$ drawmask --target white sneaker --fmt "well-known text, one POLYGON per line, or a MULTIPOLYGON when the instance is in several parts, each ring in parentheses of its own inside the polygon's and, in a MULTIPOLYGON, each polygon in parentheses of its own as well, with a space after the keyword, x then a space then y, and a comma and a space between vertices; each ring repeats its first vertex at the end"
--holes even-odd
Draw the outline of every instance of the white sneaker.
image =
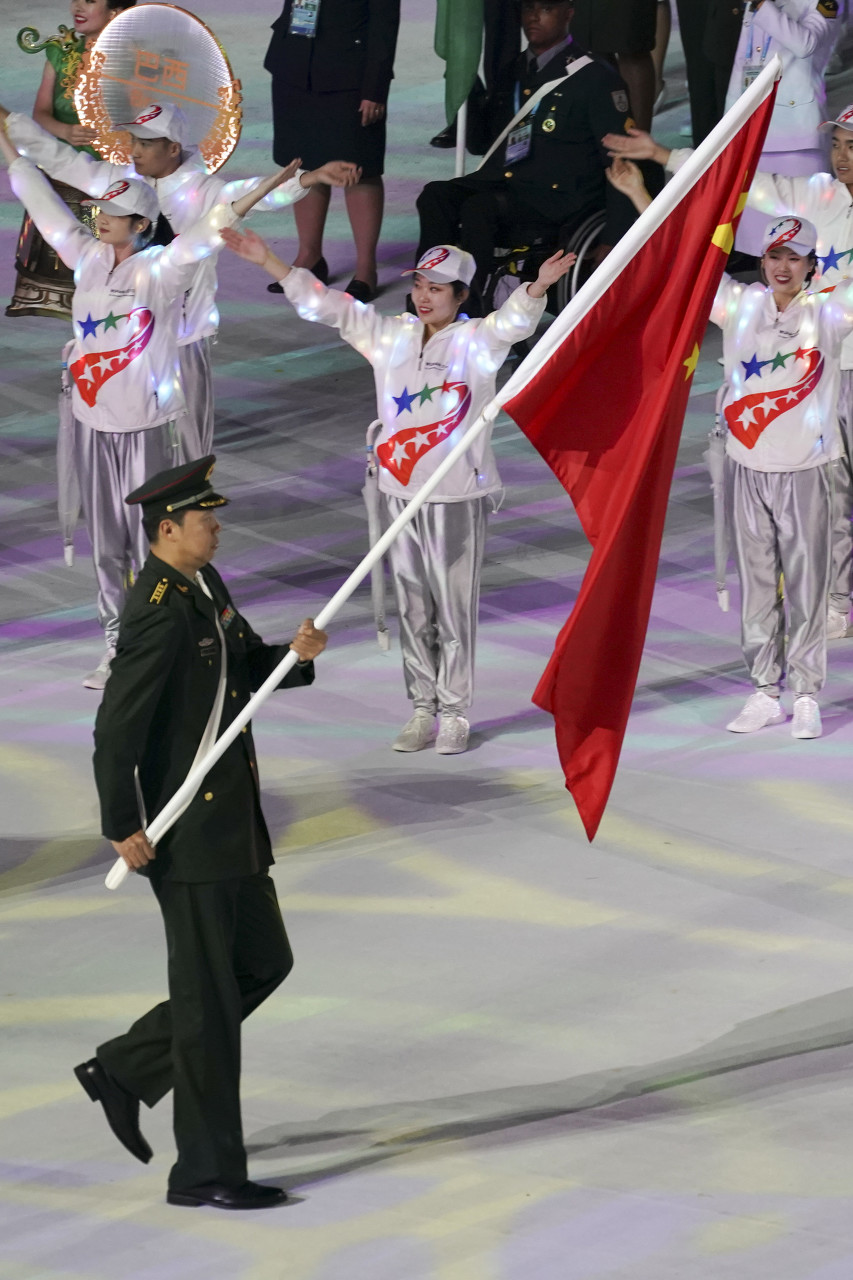
POLYGON ((749 697, 739 715, 726 726, 727 730, 736 733, 751 733, 769 725, 781 723, 786 720, 787 715, 779 700, 758 690, 749 697))
POLYGON ((848 633, 848 615, 837 611, 830 606, 827 612, 827 629, 826 636, 827 640, 831 640, 846 637, 848 633))
POLYGON ((464 752, 467 748, 470 730, 469 722, 465 716, 452 712, 442 712, 440 716, 440 725, 435 746, 436 752, 440 754, 458 754, 464 752))
POLYGON ((800 695, 795 698, 791 733, 794 738, 803 739, 819 738, 822 734, 822 724, 819 706, 815 698, 809 695, 800 695))
POLYGON ((87 675, 82 682, 84 687, 95 690, 103 690, 106 684, 110 674, 111 661, 115 655, 115 649, 107 648, 106 652, 95 670, 87 675))
POLYGON ((403 752, 414 752, 422 750, 433 742, 436 736, 435 714, 427 709, 418 707, 392 744, 392 750, 403 752))

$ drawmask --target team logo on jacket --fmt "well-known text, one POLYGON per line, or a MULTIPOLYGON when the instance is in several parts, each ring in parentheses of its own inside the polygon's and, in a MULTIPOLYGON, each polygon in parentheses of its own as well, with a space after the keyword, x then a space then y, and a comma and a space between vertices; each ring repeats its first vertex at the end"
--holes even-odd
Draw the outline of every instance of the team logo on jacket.
POLYGON ((627 92, 623 90, 617 90, 612 92, 611 96, 616 110, 624 114, 629 111, 629 100, 627 92))
POLYGON ((754 448, 760 437, 772 421, 800 403, 815 389, 821 379, 825 366, 824 358, 817 349, 813 348, 797 354, 806 360, 807 368, 803 378, 791 387, 775 391, 768 391, 751 394, 740 399, 725 408, 724 415, 730 431, 735 438, 748 449, 754 448))
MULTIPOLYGON (((458 382, 444 384, 441 388, 442 395, 453 394, 457 398, 455 406, 440 420, 428 425, 406 428, 396 432, 391 438, 379 444, 376 449, 376 455, 381 465, 402 485, 408 485, 415 466, 425 455, 448 438, 465 419, 471 404, 471 391, 467 384, 458 382)), ((402 397, 413 401, 415 396, 408 397, 405 389, 402 397)))
MULTIPOLYGON (((132 330, 131 339, 123 346, 114 350, 93 352, 83 355, 70 366, 70 371, 78 391, 85 404, 91 408, 96 404, 99 392, 106 382, 124 369, 144 351, 152 336, 154 325, 154 315, 148 308, 142 307, 133 310, 125 316, 106 318, 114 323, 120 319, 126 319, 132 330)), ((89 330, 96 333, 98 324, 103 323, 106 331, 107 322, 92 320, 90 315, 88 321, 83 323, 84 338, 89 330)))

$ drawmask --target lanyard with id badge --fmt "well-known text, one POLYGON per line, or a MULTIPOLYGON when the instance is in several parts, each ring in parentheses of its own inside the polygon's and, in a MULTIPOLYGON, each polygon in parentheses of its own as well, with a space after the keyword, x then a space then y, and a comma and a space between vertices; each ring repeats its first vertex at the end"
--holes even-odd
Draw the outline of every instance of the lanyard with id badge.
MULTIPOLYGON (((533 119, 540 103, 536 102, 532 107, 528 115, 511 126, 507 136, 505 152, 505 161, 507 165, 517 163, 524 160, 529 156, 532 144, 533 119)), ((520 88, 517 82, 515 88, 515 115, 518 115, 520 108, 520 88)))
POLYGON ((743 89, 748 89, 764 69, 772 40, 770 35, 766 35, 766 42, 763 46, 755 44, 754 10, 750 10, 749 15, 751 19, 749 26, 749 34, 745 65, 743 69, 743 89))
POLYGON ((289 34, 311 38, 315 38, 320 4, 320 0, 293 0, 289 26, 289 34))

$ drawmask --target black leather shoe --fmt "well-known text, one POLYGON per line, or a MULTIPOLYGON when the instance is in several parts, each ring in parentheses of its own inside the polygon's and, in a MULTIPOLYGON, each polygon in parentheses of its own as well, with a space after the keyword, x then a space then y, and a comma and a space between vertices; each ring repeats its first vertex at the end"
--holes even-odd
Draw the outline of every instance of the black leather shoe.
POLYGON ((104 1068, 97 1059, 93 1059, 74 1068, 75 1075, 93 1102, 98 1102, 102 1105, 108 1123, 114 1134, 126 1149, 143 1163, 148 1163, 154 1153, 139 1129, 139 1100, 122 1087, 104 1068))
POLYGON ((363 281, 353 277, 348 284, 345 291, 355 299, 363 303, 370 303, 376 296, 376 292, 370 285, 363 281))
MULTIPOLYGON (((314 276, 322 283, 327 285, 329 281, 329 269, 325 258, 321 256, 315 264, 309 269, 314 276)), ((272 293, 281 294, 284 292, 283 288, 277 280, 267 286, 267 291, 272 293)))
POLYGON ((455 120, 452 124, 448 125, 437 134, 430 139, 429 146, 440 149, 449 149, 456 147, 456 123, 455 120))
POLYGON ((203 1184, 182 1191, 168 1190, 166 1199, 169 1204, 188 1207, 208 1206, 222 1209, 239 1210, 250 1210, 276 1207, 286 1203, 288 1198, 285 1192, 277 1187, 248 1181, 238 1187, 231 1187, 215 1182, 203 1184))

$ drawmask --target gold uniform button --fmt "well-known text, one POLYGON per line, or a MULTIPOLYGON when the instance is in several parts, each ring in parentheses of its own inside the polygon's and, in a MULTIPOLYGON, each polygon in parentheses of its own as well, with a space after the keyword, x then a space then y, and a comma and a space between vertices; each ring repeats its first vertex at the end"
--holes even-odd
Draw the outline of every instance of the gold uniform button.
POLYGON ((531 88, 527 88, 523 90, 524 97, 525 96, 529 96, 531 92, 531 88))
POLYGON ((205 792, 204 797, 205 801, 211 801, 213 798, 213 793, 211 792, 205 792))
POLYGON ((231 696, 234 697, 238 696, 237 695, 237 691, 236 690, 232 690, 231 692, 231 696))
POLYGON ((504 178, 511 178, 512 176, 512 171, 506 171, 504 176, 506 177, 504 178))
POLYGON ((552 189, 558 189, 558 185, 559 184, 556 183, 552 184, 552 189))
POLYGON ((242 729, 243 734, 244 733, 248 732, 248 726, 244 726, 242 729))
POLYGON ((243 632, 239 632, 238 634, 238 638, 242 639, 244 634, 243 632))

